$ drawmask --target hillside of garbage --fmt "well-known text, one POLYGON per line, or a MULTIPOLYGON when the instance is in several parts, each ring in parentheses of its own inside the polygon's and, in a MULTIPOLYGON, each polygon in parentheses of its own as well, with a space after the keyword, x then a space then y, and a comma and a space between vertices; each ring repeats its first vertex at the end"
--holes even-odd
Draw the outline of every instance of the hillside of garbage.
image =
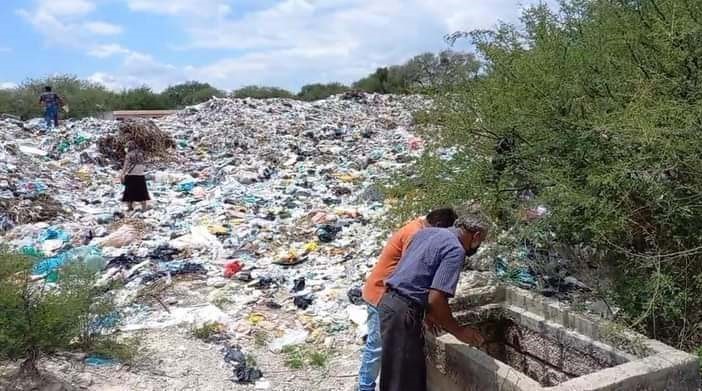
POLYGON ((381 223, 390 206, 377 185, 423 153, 423 141, 414 135, 413 113, 431 104, 422 97, 346 93, 313 103, 282 99, 214 99, 151 122, 121 122, 92 119, 67 121, 57 129, 45 129, 41 121, 0 120, 0 240, 12 249, 38 258, 33 270, 36 280, 60 286, 60 268, 72 262, 86 262, 100 269, 100 284, 120 283, 114 292, 119 311, 105 321, 112 332, 140 336, 150 356, 142 368, 126 368, 116 361, 84 356, 78 363, 50 357, 41 364, 82 389, 223 389, 233 385, 258 389, 340 389, 353 384, 366 314, 357 291, 389 233, 381 223), (120 202, 123 187, 118 180, 126 140, 136 138, 149 156, 147 179, 152 200, 147 210, 127 212, 120 202), (326 369, 289 370, 285 364, 290 357, 288 346, 322 346, 330 353, 326 369), (191 337, 193 328, 213 324, 224 329, 227 340, 207 345, 191 337), (257 355, 256 363, 242 363, 243 353, 257 355))

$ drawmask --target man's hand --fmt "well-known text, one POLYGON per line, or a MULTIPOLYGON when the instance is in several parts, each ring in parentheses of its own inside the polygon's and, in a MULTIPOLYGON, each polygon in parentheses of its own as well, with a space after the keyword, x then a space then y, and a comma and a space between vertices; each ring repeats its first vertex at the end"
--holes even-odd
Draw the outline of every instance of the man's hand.
POLYGON ((485 342, 485 338, 480 334, 479 330, 473 327, 467 326, 463 326, 454 336, 462 342, 469 344, 476 347, 481 347, 485 342))

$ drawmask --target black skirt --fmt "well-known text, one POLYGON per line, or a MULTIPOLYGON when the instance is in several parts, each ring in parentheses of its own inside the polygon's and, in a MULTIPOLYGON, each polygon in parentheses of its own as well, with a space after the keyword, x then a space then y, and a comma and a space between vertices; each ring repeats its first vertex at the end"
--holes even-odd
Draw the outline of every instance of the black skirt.
POLYGON ((122 201, 125 202, 139 202, 151 200, 147 188, 145 176, 141 175, 126 175, 124 185, 125 186, 122 201))

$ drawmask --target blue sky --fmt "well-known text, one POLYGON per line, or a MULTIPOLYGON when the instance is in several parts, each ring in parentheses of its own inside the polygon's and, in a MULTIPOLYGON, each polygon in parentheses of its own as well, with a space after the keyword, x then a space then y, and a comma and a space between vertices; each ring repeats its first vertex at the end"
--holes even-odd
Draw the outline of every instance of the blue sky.
POLYGON ((13 85, 27 78, 66 73, 99 82, 114 90, 144 85, 160 90, 172 84, 189 80, 205 81, 227 90, 251 84, 274 85, 296 90, 302 85, 313 82, 351 82, 384 65, 400 63, 421 52, 445 50, 444 34, 456 31, 493 27, 499 20, 516 21, 523 7, 539 0, 0 0, 0 87, 13 85))

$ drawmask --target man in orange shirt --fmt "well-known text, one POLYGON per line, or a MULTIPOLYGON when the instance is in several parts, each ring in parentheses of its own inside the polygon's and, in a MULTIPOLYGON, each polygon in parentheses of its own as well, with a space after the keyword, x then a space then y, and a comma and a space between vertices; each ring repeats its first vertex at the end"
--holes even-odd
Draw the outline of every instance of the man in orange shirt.
POLYGON ((380 370, 382 347, 380 332, 380 321, 376 307, 385 292, 385 280, 393 273, 412 238, 419 230, 428 227, 434 227, 447 228, 452 226, 457 217, 455 210, 448 208, 442 208, 431 211, 426 217, 419 217, 409 222, 393 235, 383 249, 377 262, 367 279, 362 291, 363 299, 367 302, 368 312, 368 332, 365 348, 362 355, 362 361, 359 373, 359 391, 374 391, 378 374, 380 370))

